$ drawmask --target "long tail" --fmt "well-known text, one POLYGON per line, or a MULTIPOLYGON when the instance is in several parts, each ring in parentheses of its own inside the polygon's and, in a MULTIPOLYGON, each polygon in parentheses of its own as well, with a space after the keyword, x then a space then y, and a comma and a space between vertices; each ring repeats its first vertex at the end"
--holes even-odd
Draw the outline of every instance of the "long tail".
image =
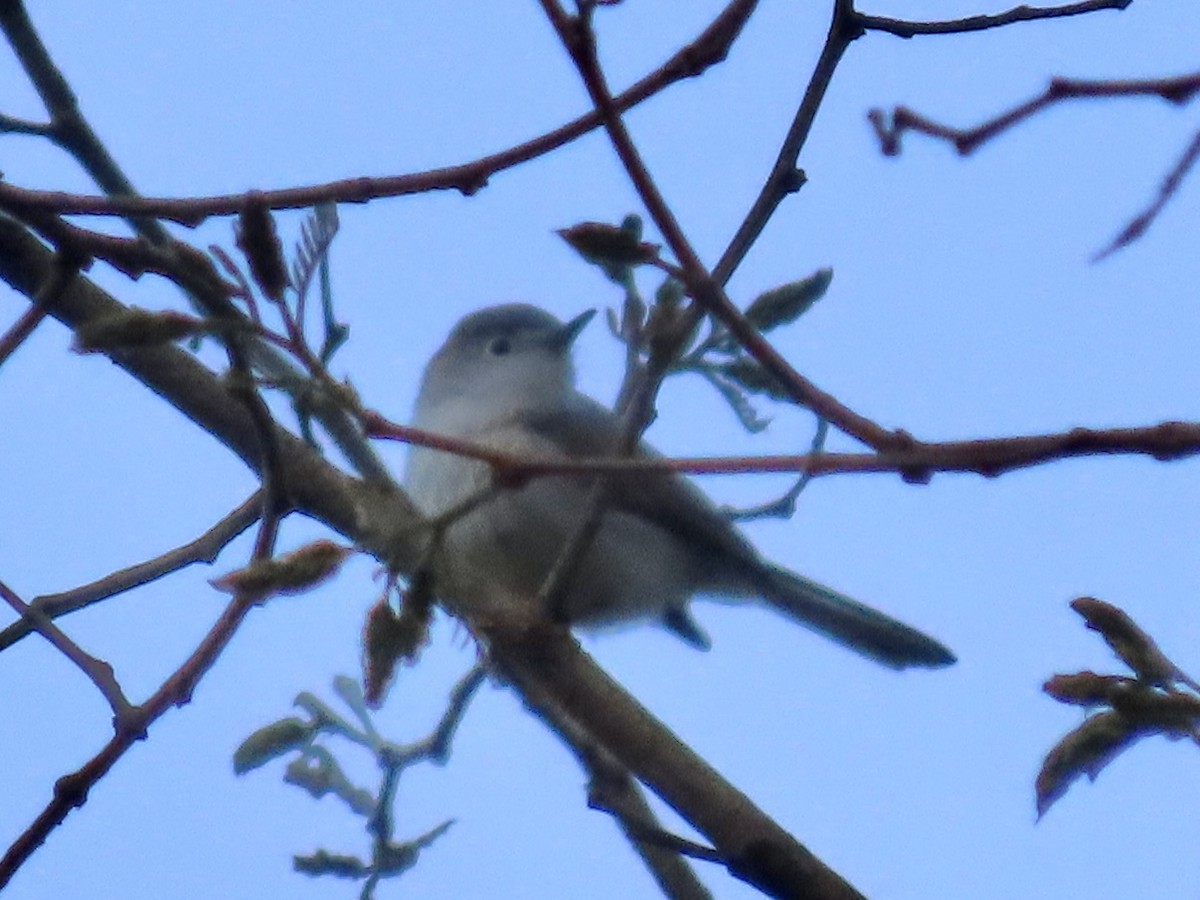
POLYGON ((956 657, 944 645, 919 631, 881 612, 840 593, 785 569, 768 565, 765 571, 764 596, 778 609, 799 623, 891 668, 900 669, 910 666, 939 667, 955 663, 956 657))

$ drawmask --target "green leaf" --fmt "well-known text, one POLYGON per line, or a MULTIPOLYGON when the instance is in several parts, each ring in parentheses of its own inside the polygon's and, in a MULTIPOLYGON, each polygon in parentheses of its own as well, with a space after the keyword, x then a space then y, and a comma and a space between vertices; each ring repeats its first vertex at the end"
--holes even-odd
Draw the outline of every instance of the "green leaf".
POLYGON ((752 433, 759 433, 768 427, 770 420, 761 416, 750 402, 741 387, 722 376, 720 372, 707 365, 703 365, 696 368, 717 390, 729 405, 744 427, 752 433))
POLYGON ((1036 799, 1037 815, 1039 820, 1054 802, 1060 798, 1077 778, 1085 774, 1093 782, 1102 769, 1124 750, 1139 739, 1153 733, 1152 729, 1136 726, 1118 713, 1105 712, 1090 717, 1080 726, 1066 735, 1046 756, 1036 781, 1036 799))
POLYGON ((284 754, 301 748, 310 740, 314 732, 313 725, 298 718, 290 717, 278 721, 257 730, 244 740, 234 753, 233 762, 235 774, 240 775, 257 768, 284 754))
POLYGON ((331 793, 343 801, 355 813, 368 818, 375 814, 376 800, 372 793, 350 782, 332 754, 326 749, 315 744, 308 748, 305 754, 289 763, 283 780, 304 790, 317 800, 331 793))
POLYGON ((674 308, 678 307, 686 293, 684 287, 676 278, 668 277, 659 287, 656 292, 655 298, 658 305, 674 308))
POLYGON ((782 401, 793 402, 793 397, 786 391, 775 377, 770 373, 754 358, 744 355, 714 366, 720 373, 750 392, 767 396, 782 401))
POLYGON ((323 875, 356 879, 365 877, 371 870, 363 861, 353 855, 343 854, 333 854, 323 850, 319 850, 308 856, 297 855, 293 857, 294 871, 312 876, 323 875))
POLYGON ((375 868, 381 875, 394 876, 412 867, 417 861, 420 851, 426 848, 442 835, 454 824, 454 820, 450 818, 423 835, 404 843, 388 842, 376 848, 375 868))
POLYGON ((761 332, 767 332, 781 325, 792 322, 805 312, 826 293, 833 276, 832 268, 823 268, 804 279, 786 284, 763 293, 752 302, 745 312, 746 318, 761 332))

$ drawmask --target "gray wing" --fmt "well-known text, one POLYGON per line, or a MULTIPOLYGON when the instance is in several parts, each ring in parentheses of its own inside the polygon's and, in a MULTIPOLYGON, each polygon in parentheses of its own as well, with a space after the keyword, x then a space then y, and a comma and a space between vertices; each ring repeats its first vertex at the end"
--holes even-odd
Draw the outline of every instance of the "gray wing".
MULTIPOLYGON (((726 577, 744 573, 745 581, 739 586, 751 592, 761 577, 762 562, 755 549, 696 486, 682 476, 673 473, 645 472, 609 476, 608 502, 610 507, 638 515, 677 537, 704 557, 718 556, 722 564, 717 567, 726 577)), ((619 423, 614 414, 591 398, 577 394, 567 412, 549 411, 533 415, 529 424, 571 458, 612 457, 620 439, 619 423)), ((635 452, 634 457, 652 458, 660 455, 642 442, 635 452)))

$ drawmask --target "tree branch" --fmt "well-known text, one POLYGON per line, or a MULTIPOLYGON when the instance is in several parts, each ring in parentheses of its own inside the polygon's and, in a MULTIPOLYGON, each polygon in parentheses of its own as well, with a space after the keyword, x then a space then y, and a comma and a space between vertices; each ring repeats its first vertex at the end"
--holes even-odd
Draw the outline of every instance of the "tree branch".
POLYGON ((66 254, 59 254, 43 282, 32 297, 33 303, 5 334, 0 337, 0 366, 4 363, 33 332, 46 316, 48 305, 54 302, 79 270, 78 260, 70 259, 66 254))
MULTIPOLYGON (((212 563, 223 548, 260 518, 261 492, 254 494, 197 538, 150 560, 118 570, 90 583, 68 591, 36 597, 30 605, 31 609, 51 619, 68 614, 170 574, 196 562, 212 563)), ((0 651, 16 643, 33 630, 32 624, 23 619, 0 631, 0 651)))
MULTIPOLYGON (((558 736, 589 776, 588 803, 590 807, 607 813, 613 817, 658 884, 664 895, 672 900, 711 900, 711 896, 677 848, 665 846, 658 838, 665 834, 638 784, 625 767, 591 735, 583 725, 547 697, 542 697, 536 705, 526 699, 526 707, 558 736)), ((710 862, 724 862, 719 858, 708 857, 710 862)))
POLYGON ((0 581, 0 595, 32 630, 36 630, 50 643, 77 666, 92 682, 106 699, 114 715, 114 726, 118 732, 124 727, 133 710, 116 679, 110 664, 87 653, 63 632, 41 611, 26 603, 4 583, 0 581))
MULTIPOLYGON (((71 154, 106 193, 118 197, 136 198, 136 190, 81 113, 77 98, 61 71, 57 68, 31 22, 23 3, 18 0, 4 0, 0 5, 0 26, 50 115, 50 121, 45 130, 46 136, 71 154)), ((169 243, 171 238, 159 222, 143 216, 128 216, 131 226, 150 242, 160 245, 169 243)))
POLYGON ((1188 104, 1200 91, 1200 71, 1179 76, 1151 79, 1095 80, 1053 78, 1043 93, 979 125, 968 128, 958 128, 937 122, 902 106, 896 107, 889 115, 876 108, 867 113, 885 155, 894 156, 900 154, 902 137, 910 130, 951 143, 960 155, 969 155, 985 143, 1050 106, 1066 100, 1083 99, 1105 99, 1127 96, 1155 96, 1177 105, 1188 104))
MULTIPOLYGON (((284 428, 277 428, 273 437, 279 451, 284 503, 319 519, 403 572, 411 571, 421 556, 415 537, 423 520, 404 494, 386 483, 363 481, 344 474, 284 428)), ((263 475, 255 426, 243 405, 231 394, 225 381, 183 350, 170 345, 118 348, 106 353, 113 362, 162 397, 231 450, 256 474, 263 475)), ((17 222, 0 215, 0 278, 28 297, 34 293, 45 278, 55 254, 17 222)), ((52 316, 72 328, 126 312, 127 308, 83 276, 77 277, 49 311, 52 316)))
POLYGON ((1200 130, 1193 137, 1175 165, 1163 180, 1155 197, 1145 209, 1134 217, 1109 244, 1093 255, 1092 261, 1097 262, 1141 238, 1157 218, 1170 199, 1175 196, 1184 180, 1191 171, 1200 156, 1200 130))
MULTIPOLYGON (((690 322, 695 324, 704 311, 712 314, 780 383, 796 402, 812 410, 855 438, 879 450, 900 448, 911 442, 911 436, 898 432, 890 432, 845 406, 800 375, 746 319, 725 294, 718 280, 706 270, 649 173, 614 104, 596 55, 594 34, 586 17, 568 17, 557 0, 541 0, 543 8, 571 57, 603 121, 612 143, 636 190, 680 265, 687 288, 699 307, 691 312, 690 322)), ((666 353, 668 357, 678 351, 690 328, 678 328, 674 348, 666 353)), ((651 402, 659 384, 648 383, 646 389, 651 402)))
POLYGON ((1133 0, 1082 0, 1080 2, 1048 7, 1017 6, 1001 13, 989 15, 983 14, 947 21, 909 21, 858 13, 858 20, 866 30, 884 32, 906 39, 922 35, 958 34, 986 30, 1016 23, 1074 16, 1106 9, 1125 10, 1133 0))
POLYGON ((675 809, 712 842, 731 873, 772 897, 858 898, 862 896, 700 758, 591 661, 565 629, 534 619, 520 621, 514 617, 502 621, 498 618, 473 625, 489 649, 489 658, 535 710, 552 718, 565 714, 591 735, 628 770, 675 809))
POLYGON ((819 56, 799 105, 764 184, 713 270, 713 279, 725 286, 782 201, 800 189, 806 180, 804 171, 797 167, 800 152, 805 144, 835 70, 849 45, 864 33, 851 0, 835 0, 831 23, 819 56))
MULTIPOLYGON (((240 594, 233 599, 194 652, 160 687, 145 703, 133 708, 105 747, 77 771, 61 778, 55 784, 52 799, 43 811, 17 839, 0 860, 0 890, 6 885, 18 869, 73 809, 83 805, 91 788, 100 780, 134 743, 145 738, 149 726, 171 707, 189 702, 194 688, 230 641, 244 617, 258 602, 253 595, 240 594)), ((264 558, 273 543, 276 519, 272 517, 263 520, 255 558, 264 558)))
MULTIPOLYGON (((324 203, 358 203, 437 190, 456 190, 468 197, 485 187, 492 175, 542 156, 597 128, 602 120, 594 110, 542 135, 502 151, 469 162, 406 175, 353 178, 309 186, 256 192, 270 209, 300 209, 324 203)), ((127 196, 92 196, 50 191, 35 191, 0 182, 0 207, 20 216, 22 210, 81 215, 153 216, 193 227, 210 217, 236 215, 244 207, 247 195, 238 193, 205 197, 178 198, 127 196)), ((622 111, 633 107, 679 81, 697 76, 724 59, 759 0, 732 0, 703 32, 659 67, 630 87, 613 100, 622 111)))

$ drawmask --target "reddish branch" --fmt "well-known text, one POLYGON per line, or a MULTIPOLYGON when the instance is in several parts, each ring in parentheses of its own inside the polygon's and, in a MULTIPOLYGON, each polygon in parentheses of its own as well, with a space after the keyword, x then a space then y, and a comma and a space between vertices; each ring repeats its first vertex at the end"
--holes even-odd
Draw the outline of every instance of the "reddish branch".
POLYGON ((475 443, 395 424, 370 411, 362 416, 367 435, 432 447, 485 462, 495 470, 502 484, 555 474, 601 474, 627 477, 667 471, 693 475, 767 473, 808 473, 813 476, 878 473, 900 474, 907 482, 926 483, 938 472, 972 473, 989 477, 1065 459, 1088 456, 1143 455, 1162 461, 1178 460, 1200 454, 1200 423, 1172 421, 1144 427, 1103 429, 1075 428, 1065 432, 961 441, 931 442, 914 441, 900 451, 877 453, 825 453, 790 455, 672 458, 534 459, 508 454, 475 443))
MULTIPOLYGON (((238 595, 229 604, 197 648, 146 702, 130 709, 126 715, 118 717, 116 733, 103 749, 78 770, 59 779, 55 784, 52 798, 43 811, 17 839, 0 860, 0 890, 4 887, 22 864, 73 809, 81 806, 86 802, 89 791, 136 742, 145 738, 149 727, 172 706, 181 706, 190 701, 193 690, 230 641, 245 617, 257 602, 253 595, 238 595)), ((263 517, 253 557, 259 559, 270 556, 279 520, 272 514, 263 517)))
POLYGON ((1043 93, 979 125, 963 129, 939 123, 903 106, 898 107, 889 115, 878 109, 872 110, 868 115, 886 155, 898 155, 901 148, 901 139, 906 132, 917 132, 949 142, 962 155, 968 155, 990 140, 1048 107, 1065 100, 1084 99, 1103 99, 1128 96, 1155 96, 1177 105, 1187 104, 1200 92, 1200 71, 1176 77, 1134 80, 1090 80, 1054 78, 1043 93))
MULTIPOLYGON (((486 186, 491 175, 546 154, 597 128, 601 122, 599 114, 591 112, 549 132, 505 150, 470 162, 406 175, 352 178, 323 184, 260 192, 263 202, 272 209, 308 208, 324 202, 357 203, 436 190, 457 190, 468 197, 486 186)), ((27 211, 73 214, 154 216, 193 227, 210 217, 239 214, 245 203, 246 194, 183 198, 84 195, 52 191, 35 191, 0 182, 0 207, 19 217, 27 211)), ((629 109, 682 79, 695 77, 723 60, 757 5, 757 0, 732 0, 704 31, 661 66, 613 99, 620 110, 629 109)))
MULTIPOLYGON (((149 560, 112 572, 97 580, 68 591, 36 597, 30 605, 34 611, 52 619, 81 609, 163 577, 197 562, 213 562, 220 551, 257 520, 261 512, 261 492, 256 492, 196 539, 149 560)), ((24 618, 0 630, 0 652, 14 644, 34 629, 31 622, 24 618)))
MULTIPOLYGON (((696 319, 704 312, 711 313, 778 380, 797 402, 813 410, 847 433, 876 449, 898 449, 910 441, 905 434, 889 431, 841 404, 798 373, 777 350, 759 334, 729 299, 716 279, 706 269, 650 174, 620 116, 620 111, 610 93, 596 54, 595 37, 587 18, 568 16, 556 0, 542 0, 543 8, 573 60, 603 122, 613 145, 640 197, 681 267, 681 273, 690 294, 699 304, 691 313, 696 319)), ((644 403, 651 403, 658 383, 647 383, 644 403)), ((682 341, 688 329, 680 327, 677 340, 682 341)))
POLYGON ((1197 132, 1175 165, 1163 180, 1157 194, 1144 210, 1133 218, 1108 245, 1096 253, 1092 258, 1093 262, 1103 259, 1120 249, 1139 239, 1156 219, 1166 204, 1177 192, 1181 184, 1200 157, 1200 132, 1197 132))
POLYGON ((868 32, 877 31, 908 38, 918 35, 945 35, 990 29, 1025 21, 1072 16, 1108 8, 1124 9, 1132 0, 1094 0, 1049 7, 1020 6, 999 14, 943 21, 907 21, 859 13, 851 0, 835 0, 831 24, 816 65, 771 169, 759 193, 713 271, 714 279, 723 286, 728 281, 782 201, 800 189, 807 177, 797 163, 836 67, 851 43, 868 32))
POLYGON ((33 332, 45 317, 49 306, 53 304, 70 283, 79 268, 77 261, 64 254, 56 256, 54 265, 33 297, 33 303, 5 334, 0 335, 0 366, 4 363, 33 332))
MULTIPOLYGON (((1200 71, 1179 76, 1151 79, 1105 80, 1053 79, 1043 93, 979 125, 968 128, 957 128, 932 120, 901 105, 888 114, 876 108, 868 113, 884 154, 894 156, 900 153, 903 135, 907 132, 916 132, 951 143, 960 155, 968 155, 990 140, 1053 105, 1066 100, 1099 99, 1132 96, 1153 96, 1181 106, 1189 102, 1200 92, 1200 71)), ((1093 256, 1093 262, 1102 259, 1141 237, 1174 195, 1200 156, 1200 132, 1198 132, 1162 183, 1156 196, 1146 208, 1131 220, 1111 242, 1093 256)))
POLYGON ((1074 16, 1106 9, 1125 10, 1133 0, 1082 0, 1082 2, 1046 7, 1019 6, 997 14, 971 16, 954 20, 936 21, 906 21, 886 17, 858 14, 858 21, 867 30, 885 32, 904 38, 925 35, 957 34, 991 29, 1021 22, 1074 16))
POLYGON ((26 621, 60 652, 69 659, 88 677, 109 703, 114 715, 114 723, 118 730, 125 726, 133 710, 116 679, 110 664, 87 653, 55 625, 45 613, 26 603, 4 583, 0 581, 0 595, 19 616, 26 621))

